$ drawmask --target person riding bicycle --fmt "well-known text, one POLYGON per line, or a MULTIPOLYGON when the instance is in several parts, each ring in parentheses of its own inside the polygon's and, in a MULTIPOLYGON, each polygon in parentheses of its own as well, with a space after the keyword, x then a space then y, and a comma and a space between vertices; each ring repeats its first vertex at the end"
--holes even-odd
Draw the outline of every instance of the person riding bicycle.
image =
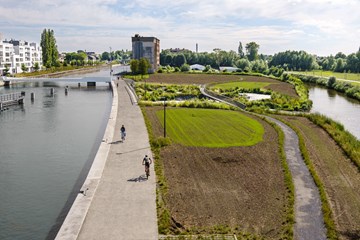
POLYGON ((124 126, 123 124, 120 130, 121 134, 121 138, 123 142, 124 141, 126 136, 126 131, 124 126))
POLYGON ((150 163, 151 165, 152 163, 151 157, 150 159, 146 154, 143 160, 142 165, 145 165, 145 171, 150 177, 150 174, 148 172, 150 167, 150 163))

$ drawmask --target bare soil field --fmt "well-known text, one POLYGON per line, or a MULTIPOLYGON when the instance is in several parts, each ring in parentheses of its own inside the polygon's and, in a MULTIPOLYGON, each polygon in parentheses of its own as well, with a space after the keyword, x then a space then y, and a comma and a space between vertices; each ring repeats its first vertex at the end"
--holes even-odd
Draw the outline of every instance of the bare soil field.
MULTIPOLYGON (((269 239, 279 239, 282 233, 287 203, 287 194, 281 162, 278 150, 278 136, 275 130, 265 121, 255 118, 264 126, 265 132, 262 142, 250 147, 209 148, 201 147, 186 147, 175 143, 161 149, 160 155, 163 163, 164 173, 168 187, 168 193, 162 197, 171 215, 173 232, 185 232, 189 230, 208 234, 209 229, 220 225, 224 225, 249 233, 262 236, 269 239)), ((156 111, 162 109, 155 107, 146 107, 145 112, 151 123, 154 135, 158 137, 162 136, 163 129, 156 115, 156 111)), ((251 114, 247 116, 254 118, 251 114)))
POLYGON ((146 81, 156 83, 181 84, 203 84, 229 82, 236 81, 259 82, 264 82, 273 83, 264 88, 290 96, 295 97, 298 96, 294 88, 291 84, 273 79, 268 78, 264 77, 243 75, 231 75, 209 74, 195 74, 173 73, 162 73, 160 74, 151 74, 146 81))
POLYGON ((325 131, 314 124, 306 118, 300 117, 281 116, 281 118, 289 122, 300 130, 304 138, 307 150, 319 176, 324 185, 332 210, 337 230, 341 239, 352 239, 350 240, 360 239, 360 173, 354 165, 345 155, 342 150, 330 136, 325 131))

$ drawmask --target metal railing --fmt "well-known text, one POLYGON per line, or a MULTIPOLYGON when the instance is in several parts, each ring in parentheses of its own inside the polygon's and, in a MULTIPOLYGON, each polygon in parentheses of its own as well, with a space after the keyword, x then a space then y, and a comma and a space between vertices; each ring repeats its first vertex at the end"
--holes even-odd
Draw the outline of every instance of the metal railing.
POLYGON ((22 93, 18 92, 17 93, 13 93, 2 95, 0 97, 0 102, 16 101, 23 99, 23 97, 22 93))

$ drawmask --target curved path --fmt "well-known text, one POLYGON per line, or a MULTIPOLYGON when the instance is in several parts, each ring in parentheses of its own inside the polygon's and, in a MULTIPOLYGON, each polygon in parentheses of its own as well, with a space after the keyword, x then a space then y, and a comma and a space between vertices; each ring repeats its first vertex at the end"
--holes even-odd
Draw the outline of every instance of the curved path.
MULTIPOLYGON (((272 122, 276 123, 283 130, 285 137, 285 145, 284 145, 286 157, 292 176, 295 189, 295 210, 294 239, 299 240, 326 240, 326 229, 324 224, 319 191, 302 157, 299 147, 299 142, 297 134, 289 127, 280 121, 270 117, 261 115, 272 122)), ((215 98, 205 92, 203 87, 201 91, 205 96, 234 106, 233 104, 219 98, 215 98)))
POLYGON ((318 189, 302 157, 299 147, 299 142, 297 134, 289 127, 280 121, 266 116, 265 117, 269 120, 277 124, 283 130, 285 137, 285 143, 284 145, 287 162, 291 172, 295 189, 295 216, 294 235, 294 239, 305 239, 303 240, 312 239, 317 240, 326 239, 326 229, 324 225, 323 216, 321 209, 321 203, 318 189))
POLYGON ((140 108, 133 101, 132 95, 124 81, 116 81, 114 85, 114 99, 109 121, 104 137, 87 178, 83 186, 84 193, 79 193, 58 234, 56 239, 78 239, 95 240, 102 239, 147 240, 158 239, 157 217, 156 210, 156 185, 153 164, 150 169, 150 177, 146 180, 142 160, 145 154, 151 156, 148 134, 140 108), (124 142, 120 142, 120 129, 122 124, 125 125, 127 136, 124 142))

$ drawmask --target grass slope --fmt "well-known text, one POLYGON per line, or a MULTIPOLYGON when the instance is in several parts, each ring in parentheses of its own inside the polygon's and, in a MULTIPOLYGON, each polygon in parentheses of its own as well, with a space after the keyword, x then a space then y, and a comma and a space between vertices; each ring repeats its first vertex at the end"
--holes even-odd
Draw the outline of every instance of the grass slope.
MULTIPOLYGON (((254 145, 261 141, 264 133, 264 128, 259 122, 238 112, 222 110, 204 109, 166 109, 166 120, 167 134, 173 141, 181 144, 187 146, 216 147, 249 146, 254 145)), ((156 113, 162 125, 164 124, 163 117, 164 112, 161 110, 156 113)))

